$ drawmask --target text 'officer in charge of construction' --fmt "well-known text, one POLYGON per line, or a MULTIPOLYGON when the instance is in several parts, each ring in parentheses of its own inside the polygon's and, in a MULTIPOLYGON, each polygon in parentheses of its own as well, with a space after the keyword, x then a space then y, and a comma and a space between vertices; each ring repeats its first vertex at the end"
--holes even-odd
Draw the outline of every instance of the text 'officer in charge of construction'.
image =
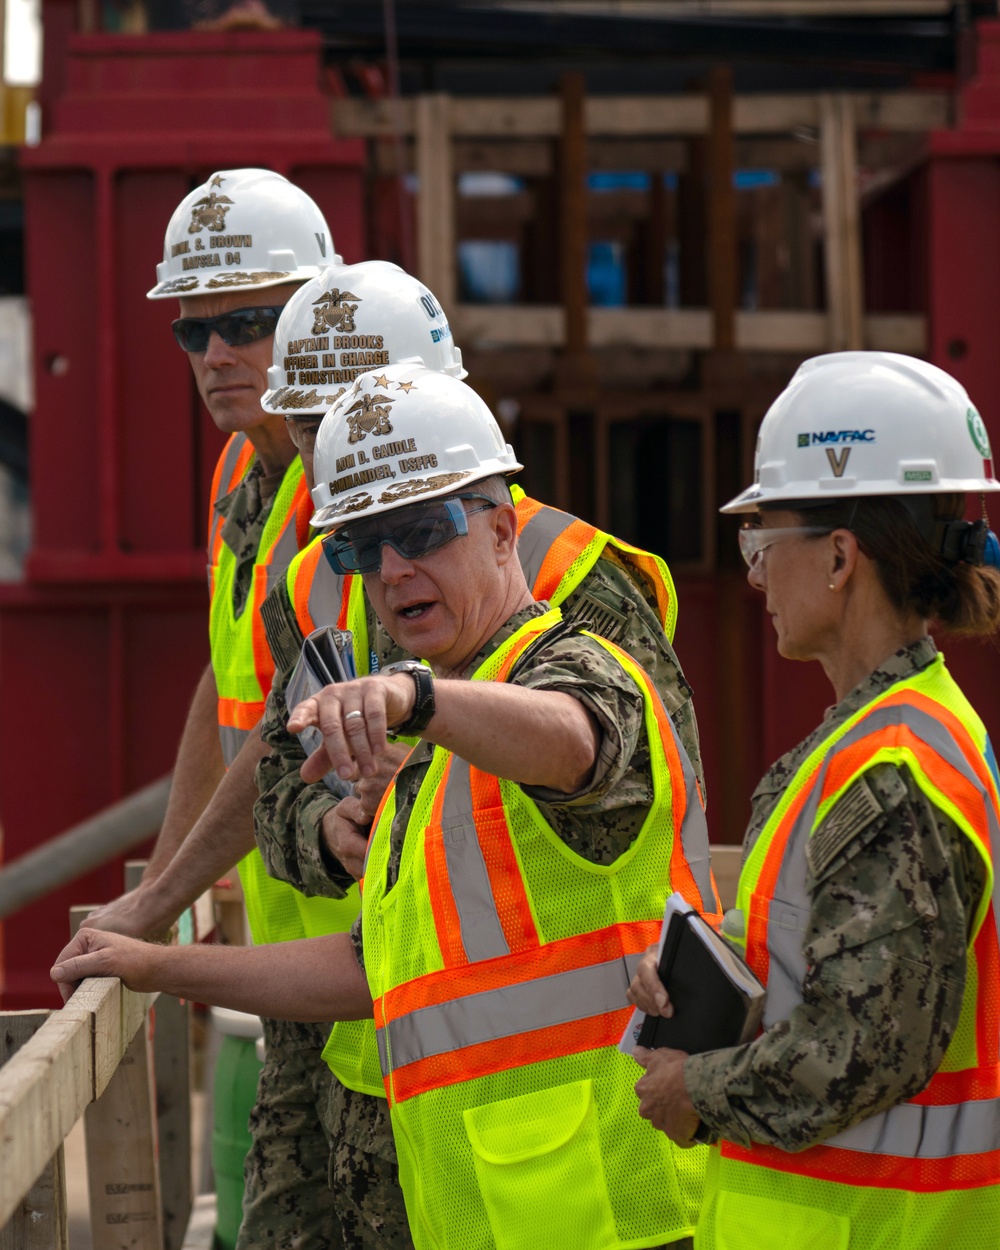
POLYGON ((324 420, 316 446, 315 526, 330 527, 327 556, 344 574, 361 577, 382 624, 403 649, 426 660, 328 687, 293 711, 288 728, 318 727, 325 743, 303 766, 304 777, 371 775, 389 732, 418 740, 387 792, 373 831, 366 864, 361 919, 352 932, 256 948, 163 948, 88 929, 62 955, 53 975, 65 985, 98 973, 228 1006, 296 1019, 353 1020, 372 1016, 414 1245, 459 1250, 552 1246, 599 1249, 660 1246, 690 1237, 701 1197, 704 1151, 678 1151, 634 1114, 634 1065, 616 1047, 628 1019, 626 969, 656 935, 666 895, 676 888, 708 913, 717 907, 694 772, 648 676, 614 644, 562 622, 561 612, 533 599, 516 555, 517 518, 504 477, 520 467, 484 403, 462 382, 412 365, 395 365, 361 377, 324 420), (371 452, 384 435, 408 449, 385 459, 371 452))
MULTIPOLYGON (((980 1250, 1000 1244, 1000 974, 993 858, 1000 847, 997 764, 984 724, 948 671, 928 632, 929 620, 968 635, 995 636, 1000 620, 999 550, 985 518, 985 492, 998 492, 985 425, 963 388, 942 369, 888 352, 830 354, 805 363, 765 417, 757 449, 755 482, 723 510, 752 515, 740 536, 752 586, 764 593, 782 657, 821 662, 837 698, 818 728, 770 769, 754 794, 737 902, 724 924, 768 988, 763 1032, 747 1045, 696 1056, 669 1049, 641 1053, 640 1113, 680 1144, 717 1136, 696 1238, 698 1250, 905 1250, 980 1250), (963 521, 966 491, 979 495, 981 519, 963 521)), ((670 1009, 652 957, 645 958, 630 992, 639 1007, 656 1015, 670 1009)))

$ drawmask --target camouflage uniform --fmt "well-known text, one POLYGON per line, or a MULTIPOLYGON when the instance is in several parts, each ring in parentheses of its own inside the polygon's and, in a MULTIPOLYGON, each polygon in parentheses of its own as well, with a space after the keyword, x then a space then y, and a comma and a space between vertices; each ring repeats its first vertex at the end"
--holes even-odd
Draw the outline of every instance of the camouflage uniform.
MULTIPOLYGON (((284 689, 301 647, 301 634, 283 582, 269 596, 271 611, 279 610, 287 650, 277 661, 275 682, 267 702, 262 734, 275 753, 261 761, 256 774, 261 795, 255 810, 256 839, 269 873, 296 886, 307 895, 339 896, 353 880, 325 851, 321 829, 322 818, 335 802, 322 783, 305 786, 298 772, 305 755, 297 739, 288 733, 284 689)), ((324 1123, 335 1142, 332 1169, 337 1206, 347 1229, 349 1204, 358 1210, 353 1226, 380 1224, 383 1246, 410 1245, 385 1101, 346 1091, 332 1076, 324 1123), (348 1198, 350 1179, 377 1172, 382 1182, 381 1191, 366 1183, 359 1197, 348 1198)), ((545 815, 573 848, 594 862, 610 863, 632 842, 644 819, 651 793, 641 694, 603 651, 604 666, 615 670, 617 686, 609 707, 595 713, 608 732, 600 766, 606 775, 611 766, 609 751, 631 761, 613 799, 609 799, 600 819, 562 805, 542 805, 545 815)), ((623 622, 613 639, 641 663, 652 678, 701 779, 701 764, 691 691, 656 616, 656 600, 651 588, 642 598, 617 558, 609 550, 563 606, 564 616, 588 619, 605 607, 623 622)), ((367 605, 373 671, 405 657, 367 605)), ((578 693, 582 676, 571 664, 561 672, 567 687, 578 693)), ((422 756, 420 745, 409 763, 422 756)), ((269 629, 269 642, 278 631, 269 629)))
POLYGON ((317 1250, 338 1250, 344 1242, 338 1214, 326 1188, 331 1139, 327 1138, 318 1109, 329 1085, 321 1053, 331 1026, 263 1020, 266 1056, 259 1080, 256 1101, 250 1116, 251 1146, 244 1163, 243 1217, 236 1250, 295 1246, 317 1250))
MULTIPOLYGON (((825 863, 810 865, 808 883, 813 901, 803 950, 807 967, 802 1002, 789 1017, 746 1046, 687 1058, 684 1083, 702 1120, 726 1139, 746 1145, 753 1141, 795 1151, 812 1145, 919 1092, 940 1063, 958 1023, 965 982, 967 935, 986 880, 981 860, 954 822, 928 800, 905 767, 884 763, 865 771, 826 817, 827 822, 865 786, 881 811, 873 817, 874 805, 864 805, 865 817, 842 829, 825 863)), ((933 640, 925 638, 895 654, 829 711, 812 735, 773 765, 754 793, 744 852, 749 853, 793 773, 825 736, 890 686, 927 666, 937 654, 933 640)))
MULTIPOLYGON (((321 1053, 329 1027, 264 1020, 266 1055, 250 1120, 252 1144, 244 1163, 243 1217, 236 1250, 292 1246, 305 1250, 339 1250, 343 1239, 338 1217, 325 1186, 330 1146, 317 1111, 317 1101, 327 1084, 321 1053)), ((256 459, 236 487, 214 505, 225 519, 220 536, 238 560, 233 589, 234 611, 239 616, 249 597, 262 534, 285 471, 265 476, 256 459)))
POLYGON ((234 615, 240 617, 251 589, 254 565, 258 557, 260 542, 277 492, 283 480, 285 471, 265 476, 259 462, 255 459, 240 482, 224 497, 215 502, 215 510, 225 519, 220 536, 236 557, 237 565, 233 588, 234 615))

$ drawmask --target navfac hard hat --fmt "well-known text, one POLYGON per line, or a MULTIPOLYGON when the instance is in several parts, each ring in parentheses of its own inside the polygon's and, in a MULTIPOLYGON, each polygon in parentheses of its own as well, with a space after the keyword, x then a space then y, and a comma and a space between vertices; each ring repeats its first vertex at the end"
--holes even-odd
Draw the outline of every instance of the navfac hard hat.
POLYGON ((157 266, 157 282, 146 298, 160 299, 248 288, 259 289, 314 277, 326 266, 337 260, 330 230, 319 208, 307 194, 279 174, 262 168, 219 171, 184 198, 170 219, 164 239, 164 261, 157 266))
POLYGON ((262 407, 269 412, 305 417, 325 414, 334 401, 364 372, 403 360, 412 360, 459 379, 467 376, 445 315, 429 289, 399 267, 386 261, 370 261, 352 265, 334 264, 294 293, 287 303, 275 330, 273 366, 268 373, 268 389, 262 398, 262 407))
POLYGON ((994 477, 991 448, 985 424, 963 387, 945 371, 918 359, 893 353, 860 351, 827 354, 805 361, 763 419, 755 452, 755 483, 720 509, 725 513, 750 512, 765 504, 806 500, 818 502, 846 497, 998 491, 1000 484, 994 477))
POLYGON ((321 424, 315 445, 313 500, 317 509, 310 522, 314 528, 327 528, 453 492, 494 474, 510 474, 522 468, 488 407, 467 383, 408 361, 363 374, 332 407, 321 424))

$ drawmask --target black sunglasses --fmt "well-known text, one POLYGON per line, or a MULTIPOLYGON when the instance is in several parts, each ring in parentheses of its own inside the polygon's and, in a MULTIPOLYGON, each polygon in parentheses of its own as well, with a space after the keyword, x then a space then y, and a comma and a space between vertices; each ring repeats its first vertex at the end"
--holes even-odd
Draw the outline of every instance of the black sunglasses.
POLYGON ((300 451, 314 448, 316 440, 323 418, 318 416, 311 416, 302 418, 293 416, 285 413, 286 426, 291 440, 300 451))
POLYGON ((385 516, 362 521, 334 532, 323 539, 323 551, 332 569, 339 575, 378 572, 382 563, 382 545, 388 544, 407 560, 419 559, 442 547, 454 539, 468 534, 468 516, 497 506, 497 502, 480 495, 469 493, 418 504, 385 516), (480 507, 464 510, 462 500, 485 500, 480 507))
POLYGON ((176 341, 183 350, 190 353, 206 352, 211 333, 217 333, 225 344, 230 347, 244 345, 258 341, 273 334, 284 305, 241 308, 212 318, 183 317, 173 321, 172 327, 176 341))

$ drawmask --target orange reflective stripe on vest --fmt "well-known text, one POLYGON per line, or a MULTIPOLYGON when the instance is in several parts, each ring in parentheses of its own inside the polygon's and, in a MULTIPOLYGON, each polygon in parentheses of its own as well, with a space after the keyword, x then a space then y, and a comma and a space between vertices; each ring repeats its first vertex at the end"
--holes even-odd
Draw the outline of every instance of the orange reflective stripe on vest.
POLYGON ((664 561, 652 554, 625 542, 569 514, 524 496, 518 496, 516 504, 518 531, 518 556, 533 598, 558 606, 577 588, 609 545, 625 563, 638 570, 641 578, 655 593, 659 618, 668 639, 672 640, 677 615, 675 591, 670 573, 664 561))
MULTIPOLYGON (((232 601, 237 558, 222 539, 223 520, 220 516, 212 535, 214 563, 210 572, 210 644, 218 697, 218 721, 225 764, 231 764, 248 734, 261 718, 275 670, 260 609, 268 593, 308 537, 312 506, 298 457, 288 467, 265 522, 253 569, 249 594, 241 612, 237 615, 232 601)), ((234 474, 249 463, 248 442, 240 448, 232 439, 215 474, 218 490, 231 483, 234 474)))
POLYGON ((378 1000, 375 1018, 383 1070, 392 1072, 389 1100, 395 1104, 437 1088, 560 1056, 617 1044, 632 1012, 624 998, 633 968, 660 932, 658 920, 630 922, 543 944, 506 956, 501 965, 489 959, 446 968, 420 979, 419 986, 403 985, 378 1000))
POLYGON ((207 531, 207 546, 210 596, 214 591, 212 574, 218 561, 225 519, 216 509, 215 505, 235 488, 246 472, 253 458, 254 448, 244 433, 232 434, 221 454, 214 471, 210 497, 207 531))

